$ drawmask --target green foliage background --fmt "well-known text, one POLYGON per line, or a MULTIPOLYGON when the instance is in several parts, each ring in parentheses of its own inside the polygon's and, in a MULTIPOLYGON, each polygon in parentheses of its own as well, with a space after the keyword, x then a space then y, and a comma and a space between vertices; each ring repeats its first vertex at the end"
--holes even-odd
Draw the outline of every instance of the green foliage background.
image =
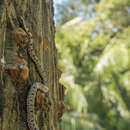
MULTIPOLYGON (((65 23, 62 21, 58 27, 56 35, 56 40, 59 56, 59 66, 63 73, 60 81, 67 87, 65 103, 68 107, 68 111, 64 114, 62 122, 62 130, 130 130, 130 0, 105 0, 100 2, 98 0, 93 3, 87 1, 87 4, 93 4, 94 7, 92 13, 96 15, 92 17, 84 19, 82 15, 74 15, 70 18, 64 19, 65 23)), ((85 0, 83 0, 82 3, 84 5, 85 0)))

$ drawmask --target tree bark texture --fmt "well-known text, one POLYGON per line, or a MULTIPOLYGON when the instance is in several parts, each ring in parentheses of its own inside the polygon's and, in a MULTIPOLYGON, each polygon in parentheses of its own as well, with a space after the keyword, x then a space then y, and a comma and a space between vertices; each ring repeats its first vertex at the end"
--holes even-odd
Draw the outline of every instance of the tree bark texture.
POLYGON ((48 95, 50 103, 51 104, 48 111, 40 110, 40 113, 38 117, 38 125, 41 130, 60 130, 60 124, 57 117, 57 112, 58 92, 59 94, 58 85, 57 62, 57 58, 56 54, 57 54, 54 40, 55 30, 53 18, 54 13, 53 10, 53 0, 0 0, 0 130, 29 130, 26 120, 27 115, 26 110, 26 100, 29 89, 31 85, 35 82, 40 81, 39 75, 37 73, 34 65, 26 53, 25 53, 24 57, 28 64, 29 71, 29 75, 28 79, 22 81, 17 77, 13 74, 12 76, 9 72, 14 69, 17 64, 17 58, 15 49, 16 47, 12 34, 13 30, 18 27, 17 16, 22 16, 25 20, 28 27, 32 34, 33 38, 33 43, 34 49, 39 59, 43 69, 46 70, 48 81, 49 93, 48 95))

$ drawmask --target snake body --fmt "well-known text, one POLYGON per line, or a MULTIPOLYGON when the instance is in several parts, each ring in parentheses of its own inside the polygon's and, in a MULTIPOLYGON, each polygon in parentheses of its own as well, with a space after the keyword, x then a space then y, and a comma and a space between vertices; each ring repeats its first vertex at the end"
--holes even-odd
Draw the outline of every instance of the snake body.
POLYGON ((24 21, 22 17, 19 17, 18 19, 20 26, 26 33, 29 40, 28 39, 27 47, 27 51, 30 57, 34 63, 38 73, 42 81, 42 83, 38 82, 34 83, 31 87, 28 94, 27 99, 27 122, 30 130, 39 130, 37 123, 36 125, 35 116, 35 98, 38 90, 42 91, 43 93, 47 93, 48 91, 48 87, 43 83, 47 81, 47 77, 45 72, 42 68, 39 60, 35 53, 34 49, 33 48, 33 40, 31 32, 28 31, 30 30, 28 30, 24 21))
POLYGON ((18 18, 21 28, 26 32, 26 33, 29 40, 27 46, 27 50, 30 57, 34 63, 37 70, 41 79, 42 79, 42 82, 45 82, 43 81, 47 82, 47 77, 45 72, 42 68, 39 60, 33 48, 33 40, 31 32, 30 32, 26 26, 26 25, 23 18, 21 17, 18 18))
POLYGON ((35 53, 33 47, 33 43, 32 45, 33 41, 32 36, 30 34, 29 32, 30 37, 29 35, 30 39, 30 40, 27 46, 28 46, 27 50, 28 48, 28 53, 30 57, 34 63, 37 70, 42 80, 42 82, 45 81, 46 82, 47 81, 47 77, 45 72, 42 68, 39 60, 35 53))
POLYGON ((35 99, 37 90, 40 89, 41 90, 42 88, 42 91, 47 92, 48 92, 48 88, 44 85, 38 82, 37 82, 33 84, 30 89, 27 100, 27 119, 28 125, 30 129, 31 130, 39 130, 39 129, 35 121, 35 113, 34 115, 35 111, 35 99))

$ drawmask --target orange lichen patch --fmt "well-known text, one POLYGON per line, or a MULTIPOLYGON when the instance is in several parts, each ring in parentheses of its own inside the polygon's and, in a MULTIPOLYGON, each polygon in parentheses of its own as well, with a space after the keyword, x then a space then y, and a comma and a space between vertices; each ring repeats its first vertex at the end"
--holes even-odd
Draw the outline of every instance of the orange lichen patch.
POLYGON ((27 35, 25 31, 21 28, 16 28, 15 30, 14 28, 13 34, 13 38, 14 40, 18 45, 27 43, 28 41, 27 35))
POLYGON ((59 68, 58 70, 58 77, 60 80, 62 73, 62 72, 59 68))
POLYGON ((48 51, 49 43, 49 41, 45 39, 43 41, 43 47, 44 51, 48 51))
POLYGON ((36 105, 41 105, 43 109, 47 107, 45 106, 48 104, 48 100, 45 96, 45 94, 40 91, 37 91, 36 100, 36 105))
POLYGON ((40 104, 42 99, 41 100, 42 96, 41 98, 41 93, 42 92, 38 91, 36 97, 36 104, 39 105, 40 104))
POLYGON ((43 44, 43 37, 41 35, 39 38, 39 42, 42 46, 43 44))
POLYGON ((57 112, 59 120, 67 110, 66 106, 65 105, 62 101, 59 101, 58 104, 58 111, 57 112))
POLYGON ((27 66, 20 66, 21 71, 20 76, 21 79, 26 80, 29 76, 29 70, 27 66))
POLYGON ((42 46, 43 44, 43 51, 48 51, 48 49, 49 41, 45 39, 41 36, 39 38, 39 42, 42 46))
POLYGON ((24 80, 28 80, 27 79, 29 76, 29 69, 26 67, 22 67, 21 69, 20 67, 20 71, 18 68, 14 69, 15 68, 11 69, 8 70, 11 78, 12 83, 15 85, 19 82, 24 80))
POLYGON ((18 80, 18 70, 14 69, 10 69, 9 72, 11 79, 12 82, 15 86, 17 84, 18 80))
POLYGON ((27 66, 27 61, 24 59, 17 58, 15 62, 15 65, 12 67, 8 68, 8 71, 10 75, 12 83, 15 85, 21 81, 25 81, 29 76, 29 70, 27 66))
POLYGON ((57 111, 58 117, 60 119, 64 113, 65 111, 66 113, 67 109, 64 103, 65 93, 66 88, 64 87, 65 86, 59 83, 59 99, 57 111))

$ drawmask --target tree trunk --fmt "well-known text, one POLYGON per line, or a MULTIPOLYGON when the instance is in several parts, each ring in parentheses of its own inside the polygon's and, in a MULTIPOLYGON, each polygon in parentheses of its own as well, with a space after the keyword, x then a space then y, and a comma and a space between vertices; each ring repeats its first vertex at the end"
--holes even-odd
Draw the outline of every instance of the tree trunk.
POLYGON ((54 40, 55 30, 53 18, 54 13, 53 10, 53 0, 0 0, 0 103, 0 130, 29 130, 27 122, 27 109, 26 103, 28 92, 32 84, 36 82, 42 82, 37 72, 33 62, 32 62, 27 53, 22 50, 23 56, 25 60, 29 64, 24 64, 22 59, 17 55, 17 46, 15 42, 13 37, 13 33, 12 33, 14 29, 19 27, 17 17, 21 15, 24 19, 29 29, 32 34, 33 40, 33 46, 36 53, 40 61, 42 67, 45 71, 48 79, 47 83, 49 90, 48 96, 50 104, 48 110, 42 108, 38 108, 38 113, 39 112, 37 121, 38 126, 40 130, 60 130, 60 124, 58 120, 57 111, 57 107, 59 95, 58 82, 57 65, 57 61, 56 50, 54 40), (28 75, 28 71, 23 72, 22 70, 19 70, 20 65, 24 65, 25 70, 29 70, 29 77, 28 75))

